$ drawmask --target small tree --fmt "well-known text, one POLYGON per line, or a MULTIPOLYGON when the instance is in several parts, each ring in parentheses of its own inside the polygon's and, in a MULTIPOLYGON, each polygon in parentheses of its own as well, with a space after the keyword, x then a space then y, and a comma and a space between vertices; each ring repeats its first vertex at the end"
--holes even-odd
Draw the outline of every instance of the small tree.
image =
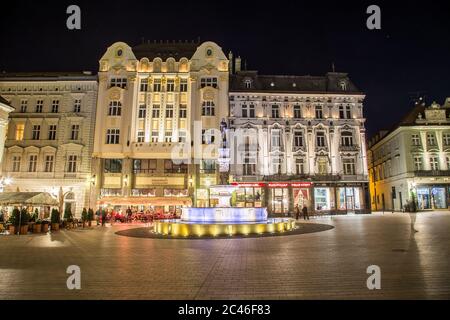
POLYGON ((20 215, 20 225, 27 225, 31 218, 31 217, 26 208, 22 208, 20 215))
POLYGON ((35 222, 38 220, 39 216, 39 210, 36 208, 33 214, 30 219, 30 221, 35 222))
POLYGON ((14 208, 10 217, 9 218, 9 223, 10 223, 15 226, 18 227, 20 222, 20 210, 18 208, 14 208))
POLYGON ((58 224, 60 223, 60 216, 59 211, 55 208, 53 208, 51 212, 51 223, 58 224))
POLYGON ((73 217, 70 207, 66 207, 64 213, 64 220, 71 222, 73 217))

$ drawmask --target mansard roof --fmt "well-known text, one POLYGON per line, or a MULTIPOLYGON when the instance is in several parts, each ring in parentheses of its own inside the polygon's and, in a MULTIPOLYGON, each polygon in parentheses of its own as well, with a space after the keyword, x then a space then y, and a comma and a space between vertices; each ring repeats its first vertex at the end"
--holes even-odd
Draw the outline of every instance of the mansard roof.
POLYGON ((313 93, 317 92, 324 93, 336 93, 363 94, 349 78, 347 73, 330 72, 323 76, 312 76, 308 75, 304 76, 276 75, 259 75, 257 71, 241 71, 230 76, 230 91, 243 92, 260 92, 283 93, 313 93), (247 87, 247 81, 250 81, 250 88, 247 87), (345 85, 345 90, 341 87, 345 85))
POLYGON ((150 61, 157 57, 165 60, 170 57, 173 57, 177 61, 182 58, 185 57, 189 59, 193 56, 196 51, 198 46, 200 45, 200 41, 180 41, 182 40, 176 41, 162 40, 158 41, 148 41, 133 47, 132 50, 138 60, 145 57, 149 59, 150 61))
POLYGON ((95 81, 97 79, 97 75, 90 71, 81 71, 79 72, 4 72, 0 73, 0 81, 59 81, 82 80, 91 80, 95 81))

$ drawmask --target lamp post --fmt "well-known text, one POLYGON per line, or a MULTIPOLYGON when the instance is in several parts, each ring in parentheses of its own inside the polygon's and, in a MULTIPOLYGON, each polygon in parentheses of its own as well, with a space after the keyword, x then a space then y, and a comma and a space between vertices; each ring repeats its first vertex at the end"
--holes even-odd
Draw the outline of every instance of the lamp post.
POLYGON ((211 182, 209 178, 209 177, 205 179, 205 185, 207 188, 208 205, 208 207, 211 207, 210 200, 210 188, 211 182))

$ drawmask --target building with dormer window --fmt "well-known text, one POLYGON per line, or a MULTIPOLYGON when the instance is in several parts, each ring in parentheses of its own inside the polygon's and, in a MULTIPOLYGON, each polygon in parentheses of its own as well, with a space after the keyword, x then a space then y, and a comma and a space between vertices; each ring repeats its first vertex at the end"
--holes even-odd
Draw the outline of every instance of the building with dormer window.
POLYGON ((234 135, 230 176, 234 185, 240 186, 236 196, 236 206, 267 206, 270 213, 277 215, 286 215, 293 212, 297 205, 301 208, 305 205, 312 211, 319 213, 365 213, 369 211, 368 178, 367 171, 365 133, 363 110, 364 93, 358 90, 345 73, 328 73, 324 76, 280 76, 260 75, 255 71, 241 71, 240 66, 236 65, 230 80, 230 132, 234 135))
POLYGON ((442 106, 435 102, 428 107, 423 103, 417 103, 410 113, 390 131, 379 132, 369 143, 368 162, 370 179, 371 205, 373 210, 399 211, 404 209, 406 204, 407 209, 430 210, 447 209, 450 205, 450 98, 447 98, 442 106))

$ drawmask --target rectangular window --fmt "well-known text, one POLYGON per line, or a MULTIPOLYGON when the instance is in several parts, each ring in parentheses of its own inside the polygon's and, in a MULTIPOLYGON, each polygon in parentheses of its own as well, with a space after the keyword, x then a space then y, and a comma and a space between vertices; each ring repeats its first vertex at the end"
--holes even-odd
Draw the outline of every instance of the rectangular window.
POLYGON ((148 78, 143 78, 142 80, 141 78, 140 85, 140 91, 143 92, 147 92, 148 90, 148 78))
POLYGON ((155 79, 153 85, 153 91, 156 92, 160 92, 161 90, 161 79, 155 79))
POLYGON ((81 112, 81 99, 78 99, 74 100, 74 106, 73 111, 74 113, 78 113, 81 112))
POLYGON ((146 117, 146 105, 140 105, 139 107, 138 114, 138 118, 142 119, 146 117))
POLYGON ((351 132, 342 132, 341 135, 341 146, 353 146, 353 136, 351 132))
POLYGON ((114 101, 110 101, 109 105, 108 114, 110 116, 121 116, 121 102, 116 100, 112 100, 114 101))
POLYGON ((172 140, 172 131, 167 131, 166 130, 165 135, 164 141, 167 142, 171 142, 172 140))
POLYGON ((350 106, 346 106, 346 117, 347 119, 351 119, 351 108, 350 106))
POLYGON ((152 112, 152 118, 159 118, 160 116, 160 106, 158 105, 153 105, 152 112))
POLYGON ((415 146, 420 146, 420 138, 418 134, 412 134, 412 145, 415 146))
POLYGON ((278 129, 273 129, 271 132, 271 144, 272 148, 277 148, 281 147, 281 131, 278 129))
POLYGON ((209 159, 205 160, 202 160, 200 164, 200 173, 214 173, 216 168, 216 164, 215 160, 209 159))
POLYGON ((45 166, 44 171, 47 172, 53 172, 54 160, 54 156, 52 155, 46 155, 45 158, 45 166))
POLYGON ((299 119, 301 118, 301 107, 299 105, 295 105, 293 109, 294 109, 294 118, 299 119))
POLYGON ((36 172, 37 168, 37 155, 30 155, 29 157, 29 161, 28 172, 36 172))
POLYGON ((179 130, 178 135, 178 141, 181 143, 185 143, 186 141, 186 131, 182 130, 179 130))
POLYGON ((252 105, 242 105, 242 117, 245 118, 254 118, 255 116, 255 106, 251 104, 252 105))
POLYGON ((72 125, 71 136, 71 140, 78 140, 79 138, 80 125, 76 124, 77 125, 72 125))
POLYGON ((137 142, 139 143, 143 143, 145 139, 145 135, 144 131, 138 131, 137 136, 137 142))
POLYGON ((416 171, 422 170, 423 169, 422 162, 422 157, 414 157, 414 167, 416 171))
POLYGON ((323 113, 322 106, 316 106, 315 109, 315 118, 318 119, 323 119, 323 113))
POLYGON ((443 142, 445 146, 449 146, 450 144, 450 133, 446 133, 444 134, 443 135, 443 142))
POLYGON ((54 113, 58 113, 59 111, 59 100, 54 100, 52 101, 52 105, 51 112, 54 113))
POLYGON ((40 132, 41 126, 39 125, 33 125, 32 132, 32 140, 39 140, 40 138, 40 132))
POLYGON ((48 140, 56 140, 56 132, 57 126, 55 125, 49 125, 48 130, 48 140))
POLYGON ((110 87, 119 87, 123 89, 125 89, 127 86, 127 78, 125 77, 113 77, 115 78, 111 78, 110 83, 110 87))
POLYGON ((152 131, 151 142, 155 142, 154 143, 158 142, 159 138, 159 132, 157 131, 152 131))
POLYGON ((21 100, 20 111, 21 113, 25 113, 27 112, 27 108, 28 102, 27 100, 21 100))
POLYGON ((120 129, 107 129, 106 142, 106 144, 119 144, 120 133, 120 129))
POLYGON ((208 87, 218 88, 217 87, 217 78, 215 77, 205 77, 201 79, 201 88, 208 87))
POLYGON ((188 86, 187 81, 186 79, 182 79, 180 82, 180 92, 187 92, 187 90, 188 86))
POLYGON ((173 110, 173 105, 166 105, 166 107, 165 114, 166 118, 173 118, 174 113, 173 110))
POLYGON ((121 173, 122 171, 122 159, 104 159, 104 172, 107 173, 121 173))
POLYGON ((214 116, 215 114, 215 105, 213 101, 204 101, 202 105, 202 116, 214 116))
POLYGON ((303 132, 301 131, 295 131, 294 136, 294 146, 297 147, 302 147, 303 145, 303 132))
POLYGON ((187 164, 185 163, 180 163, 171 161, 173 160, 166 159, 164 162, 164 172, 167 173, 187 173, 187 164))
POLYGON ((206 129, 208 130, 202 129, 202 144, 213 144, 215 140, 214 131, 211 129, 206 129))
POLYGON ((434 146, 436 144, 435 137, 433 133, 428 133, 427 136, 427 142, 429 146, 434 146))
POLYGON ((343 170, 345 175, 354 175, 355 173, 355 160, 353 159, 344 159, 343 162, 343 170))
POLYGON ((325 133, 323 132, 317 132, 316 141, 316 146, 319 147, 325 147, 325 133))
POLYGON ((179 114, 179 118, 187 118, 187 106, 183 104, 180 104, 179 114))
POLYGON ((166 89, 167 92, 174 92, 175 90, 175 85, 174 80, 167 80, 167 84, 166 89))
POLYGON ((24 132, 25 124, 18 124, 16 125, 15 140, 19 141, 22 141, 24 137, 24 132))
POLYGON ((436 171, 439 170, 439 161, 438 157, 430 157, 430 167, 432 171, 436 171))
POLYGON ((277 105, 272 105, 272 106, 271 110, 272 118, 278 118, 280 117, 280 113, 279 106, 277 105))
POLYGON ((77 171, 77 156, 75 155, 69 155, 68 157, 67 168, 67 172, 72 173, 76 173, 77 171))
POLYGON ((296 160, 295 167, 297 176, 298 175, 303 175, 305 173, 304 166, 304 159, 302 158, 297 158, 296 160))
POLYGON ((37 100, 36 103, 36 107, 35 112, 38 113, 42 113, 43 111, 43 102, 45 101, 41 100, 37 100))
POLYGON ((19 156, 13 156, 12 159, 12 172, 20 172, 21 157, 19 156))
POLYGON ((152 173, 156 172, 157 168, 157 160, 155 159, 134 159, 133 162, 133 173, 152 173))

